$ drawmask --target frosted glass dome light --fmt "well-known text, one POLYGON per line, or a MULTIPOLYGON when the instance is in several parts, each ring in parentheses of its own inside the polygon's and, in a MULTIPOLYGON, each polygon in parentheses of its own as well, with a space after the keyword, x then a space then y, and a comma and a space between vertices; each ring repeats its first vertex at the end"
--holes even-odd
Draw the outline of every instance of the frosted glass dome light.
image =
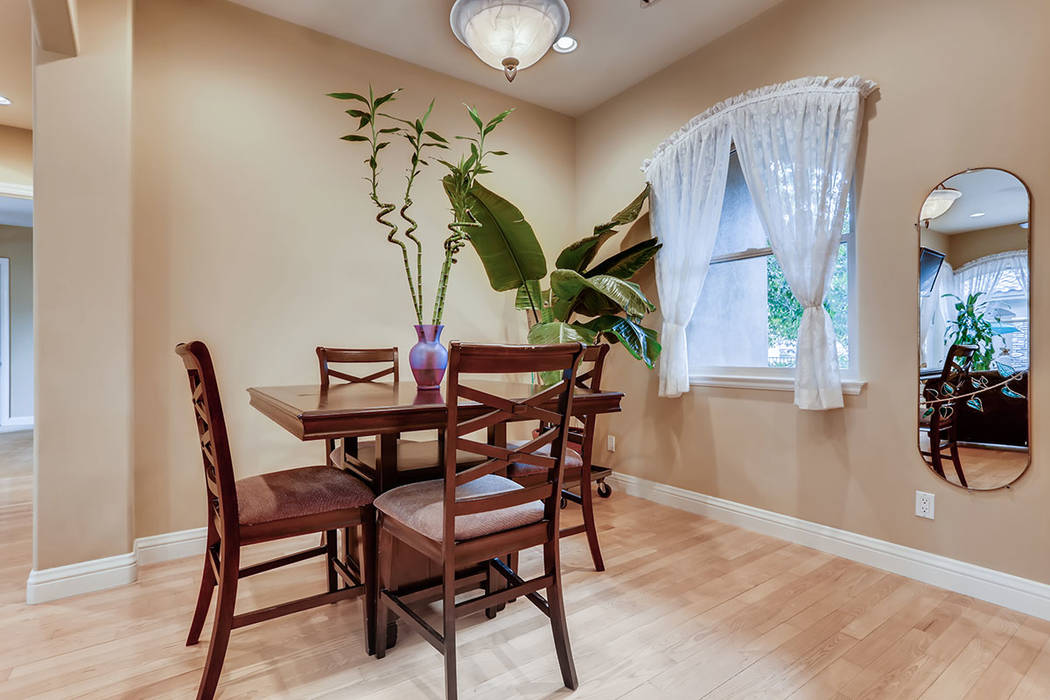
POLYGON ((564 0, 457 0, 451 9, 450 22, 454 34, 486 64, 504 72, 509 82, 513 80, 518 70, 527 68, 541 59, 568 29, 570 17, 568 8, 564 0))
POLYGON ((940 187, 932 191, 922 205, 920 216, 920 221, 928 221, 939 217, 946 213, 952 206, 962 195, 960 191, 952 188, 940 187))

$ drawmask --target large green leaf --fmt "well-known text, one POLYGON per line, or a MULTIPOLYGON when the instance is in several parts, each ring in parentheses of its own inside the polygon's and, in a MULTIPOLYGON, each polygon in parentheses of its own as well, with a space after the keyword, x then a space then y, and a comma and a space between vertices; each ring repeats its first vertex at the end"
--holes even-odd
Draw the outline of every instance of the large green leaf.
POLYGON ((551 290, 542 290, 538 280, 530 280, 516 290, 515 307, 520 310, 531 311, 535 309, 539 314, 541 322, 548 322, 554 319, 550 308, 551 300, 551 290))
POLYGON ((556 321, 537 324, 530 329, 528 336, 528 343, 542 345, 572 342, 582 342, 589 345, 594 343, 597 332, 583 326, 556 321))
POLYGON ((657 341, 658 335, 656 331, 642 326, 627 318, 616 316, 601 316, 586 323, 577 325, 582 326, 620 342, 632 356, 643 362, 652 369, 663 348, 657 341))
POLYGON ((645 189, 624 209, 618 213, 608 222, 594 228, 594 234, 578 241, 565 248, 559 255, 555 263, 557 268, 568 269, 582 272, 593 260, 601 246, 611 237, 617 233, 617 227, 631 223, 639 217, 643 206, 650 193, 650 186, 647 184, 645 189))
MULTIPOLYGON (((543 251, 531 226, 525 219, 521 211, 508 201, 476 182, 466 198, 466 205, 480 226, 466 228, 469 238, 484 266, 492 288, 496 291, 505 291, 520 288, 526 281, 542 279, 546 275, 547 269, 543 251)), ((447 176, 442 180, 451 201, 455 192, 452 176, 447 176)))
POLYGON ((629 205, 619 212, 608 222, 594 228, 594 235, 598 235, 606 231, 634 222, 640 215, 642 207, 650 195, 651 187, 648 182, 643 190, 629 205))
POLYGON ((587 277, 604 274, 628 280, 649 263, 663 245, 656 239, 647 239, 603 261, 584 274, 587 277))
POLYGON ((562 320, 568 320, 568 316, 578 296, 586 290, 591 290, 613 302, 629 316, 640 317, 656 308, 645 296, 638 285, 609 275, 599 275, 587 278, 572 270, 558 269, 551 273, 551 288, 556 300, 554 304, 554 312, 556 317, 562 320))

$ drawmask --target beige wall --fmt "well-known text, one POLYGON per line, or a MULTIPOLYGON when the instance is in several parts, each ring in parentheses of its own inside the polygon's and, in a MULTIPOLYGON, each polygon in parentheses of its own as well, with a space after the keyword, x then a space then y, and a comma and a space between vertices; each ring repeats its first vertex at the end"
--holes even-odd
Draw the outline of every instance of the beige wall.
POLYGON ((950 264, 955 268, 981 257, 1008 251, 1027 249, 1028 245, 1029 231, 1017 225, 1010 225, 955 234, 948 237, 950 246, 949 259, 950 264))
POLYGON ((130 552, 133 534, 130 517, 132 478, 131 459, 131 178, 130 136, 131 100, 131 0, 79 0, 80 56, 68 59, 35 56, 35 198, 34 225, 36 368, 47 368, 37 374, 35 409, 36 482, 34 504, 34 570, 130 552))
MULTIPOLYGON (((657 376, 616 354, 609 380, 627 391, 625 411, 603 424, 617 436, 617 453, 595 456, 624 472, 1049 582, 1050 559, 1042 555, 1050 534, 1045 504, 1050 495, 1050 453, 1040 440, 1050 417, 1039 400, 1033 404, 1033 467, 1012 489, 972 495, 942 482, 928 471, 915 449, 916 281, 914 217, 931 185, 968 167, 1001 166, 1019 174, 1034 195, 1033 235, 1039 236, 1039 214, 1050 201, 1050 132, 1044 126, 1050 98, 1040 86, 1050 59, 1050 43, 1030 40, 1033 28, 1050 26, 1050 5, 1040 0, 1005 0, 992 7, 977 0, 789 0, 580 118, 577 125, 578 227, 592 223, 637 191, 643 180, 638 166, 664 137, 713 103, 752 88, 807 75, 861 75, 882 85, 867 108, 867 127, 861 150, 857 211, 858 350, 860 374, 870 383, 861 396, 846 398, 846 409, 824 413, 798 411, 787 392, 699 388, 680 400, 657 398, 657 376), (937 519, 932 522, 913 517, 914 490, 933 491, 937 497, 937 519)), ((1036 367, 1050 354, 1050 328, 1035 325, 1036 367)), ((1036 318, 1050 314, 1050 300, 1037 284, 1033 304, 1036 318)), ((1035 245, 1033 279, 1045 278, 1050 262, 1035 245)), ((1036 371, 1034 396, 1045 395, 1050 379, 1036 371)))
MULTIPOLYGON (((436 96, 433 126, 447 137, 470 130, 461 102, 473 103, 487 116, 513 105, 517 110, 493 135, 493 142, 513 155, 495 161, 485 183, 519 203, 553 255, 573 235, 574 179, 574 122, 569 118, 233 5, 209 0, 141 0, 136 4, 134 69, 135 227, 135 534, 140 537, 204 524, 201 466, 183 368, 172 350, 177 342, 200 337, 211 345, 215 356, 237 471, 242 475, 322 460, 322 444, 304 445, 248 406, 245 389, 254 385, 316 382, 315 345, 399 345, 404 351, 415 342, 411 310, 396 249, 384 241, 366 197, 362 148, 339 141, 353 126, 343 111, 349 105, 324 97, 330 91, 406 88, 394 111, 418 114, 436 96)), ((445 318, 447 339, 519 340, 523 318, 510 309, 511 298, 491 293, 475 254, 467 249, 455 269, 445 318)), ((415 210, 427 248, 428 318, 449 208, 439 184, 440 166, 432 166, 418 187, 415 210)), ((387 180, 400 188, 405 160, 387 157, 387 180)), ((400 144, 383 154, 401 155, 400 144)))
POLYGON ((11 323, 10 336, 10 416, 15 417, 31 417, 33 413, 33 270, 32 247, 33 232, 32 228, 0 225, 0 258, 9 258, 9 282, 11 323))
POLYGON ((33 186, 33 131, 9 126, 0 125, 0 183, 33 186))

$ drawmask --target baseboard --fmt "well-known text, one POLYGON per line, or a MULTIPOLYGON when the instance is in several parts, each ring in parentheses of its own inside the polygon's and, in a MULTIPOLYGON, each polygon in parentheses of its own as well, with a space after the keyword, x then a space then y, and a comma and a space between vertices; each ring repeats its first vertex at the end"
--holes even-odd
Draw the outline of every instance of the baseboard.
POLYGON ((989 602, 1050 621, 1050 585, 961 561, 766 510, 617 472, 608 478, 630 495, 718 520, 832 554, 989 602))
POLYGON ((191 556, 201 555, 205 551, 207 532, 205 527, 192 529, 139 538, 135 542, 135 553, 139 565, 146 565, 191 556))
POLYGON ((43 603, 84 593, 98 591, 135 582, 137 572, 137 566, 134 552, 42 570, 31 570, 26 585, 26 599, 28 604, 43 603))
POLYGON ((33 419, 30 417, 27 422, 19 422, 23 420, 20 418, 11 419, 0 424, 0 433, 27 431, 32 431, 34 428, 33 419))
POLYGON ((129 553, 47 569, 31 571, 26 584, 26 600, 28 604, 44 603, 85 593, 89 593, 132 583, 136 580, 139 566, 191 556, 197 556, 204 552, 206 541, 206 527, 135 539, 133 551, 129 553))

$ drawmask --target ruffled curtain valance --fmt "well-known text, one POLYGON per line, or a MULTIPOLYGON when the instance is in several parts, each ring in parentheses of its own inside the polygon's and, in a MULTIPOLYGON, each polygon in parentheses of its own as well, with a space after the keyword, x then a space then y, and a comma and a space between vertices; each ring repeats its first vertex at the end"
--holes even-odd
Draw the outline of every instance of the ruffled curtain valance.
POLYGON ((666 139, 642 167, 653 187, 652 212, 653 230, 665 245, 657 257, 657 281, 665 322, 660 388, 661 396, 677 396, 689 389, 685 329, 704 284, 717 231, 731 142, 736 144, 741 168, 775 255, 796 298, 804 308, 798 340, 794 401, 800 408, 822 410, 843 406, 835 340, 830 318, 822 305, 831 274, 853 178, 864 100, 877 86, 861 78, 808 77, 747 92, 711 107, 666 139))

